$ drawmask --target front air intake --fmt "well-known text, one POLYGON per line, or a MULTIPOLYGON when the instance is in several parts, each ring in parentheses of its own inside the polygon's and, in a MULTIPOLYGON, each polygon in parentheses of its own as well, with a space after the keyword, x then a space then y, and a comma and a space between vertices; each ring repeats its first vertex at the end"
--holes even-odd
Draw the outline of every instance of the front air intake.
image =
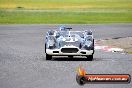
POLYGON ((61 52, 66 53, 77 53, 78 51, 78 49, 76 48, 63 48, 62 47, 61 52))

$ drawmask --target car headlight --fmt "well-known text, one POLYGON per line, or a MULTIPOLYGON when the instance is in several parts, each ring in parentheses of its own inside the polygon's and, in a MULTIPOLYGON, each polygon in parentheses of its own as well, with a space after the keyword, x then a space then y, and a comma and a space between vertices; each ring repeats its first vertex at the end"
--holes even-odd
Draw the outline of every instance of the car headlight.
POLYGON ((90 41, 88 42, 86 42, 85 45, 87 45, 89 48, 92 44, 92 42, 90 41))
POLYGON ((86 43, 85 41, 84 48, 88 50, 92 48, 92 42, 91 41, 87 41, 86 43))
POLYGON ((48 48, 51 49, 55 48, 55 42, 51 40, 49 41, 48 42, 48 48))

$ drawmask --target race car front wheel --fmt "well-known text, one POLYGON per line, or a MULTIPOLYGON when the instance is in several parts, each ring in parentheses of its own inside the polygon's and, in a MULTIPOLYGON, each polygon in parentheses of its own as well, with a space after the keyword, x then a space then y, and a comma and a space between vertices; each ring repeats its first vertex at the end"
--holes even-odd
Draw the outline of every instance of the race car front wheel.
POLYGON ((47 54, 46 52, 46 60, 51 60, 52 58, 52 56, 47 54))
POLYGON ((93 53, 92 55, 88 55, 87 58, 90 62, 91 61, 93 60, 93 53))

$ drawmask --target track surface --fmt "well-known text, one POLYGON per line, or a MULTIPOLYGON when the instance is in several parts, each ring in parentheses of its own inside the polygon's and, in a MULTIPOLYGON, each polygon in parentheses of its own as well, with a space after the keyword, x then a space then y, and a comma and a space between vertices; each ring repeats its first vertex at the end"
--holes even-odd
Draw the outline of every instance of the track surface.
MULTIPOLYGON (((91 74, 94 73, 98 74, 103 73, 105 74, 110 73, 114 74, 115 73, 124 73, 132 75, 132 55, 128 54, 114 53, 99 51, 96 51, 94 57, 94 61, 90 62, 83 58, 76 57, 72 59, 68 59, 67 57, 62 58, 60 57, 56 57, 52 60, 50 61, 46 61, 45 59, 44 46, 44 37, 47 30, 52 29, 56 29, 60 26, 58 25, 37 25, 33 24, 35 25, 0 25, 0 88, 80 88, 80 87, 76 82, 75 78, 76 74, 76 68, 80 65, 81 65, 85 68, 87 72, 91 74)), ((92 29, 94 33, 95 39, 101 39, 119 37, 123 37, 132 36, 132 24, 99 24, 95 25, 66 25, 69 27, 73 27, 73 29, 77 30, 92 29)), ((128 84, 87 84, 82 87, 86 88, 130 88, 132 87, 132 83, 128 84)))

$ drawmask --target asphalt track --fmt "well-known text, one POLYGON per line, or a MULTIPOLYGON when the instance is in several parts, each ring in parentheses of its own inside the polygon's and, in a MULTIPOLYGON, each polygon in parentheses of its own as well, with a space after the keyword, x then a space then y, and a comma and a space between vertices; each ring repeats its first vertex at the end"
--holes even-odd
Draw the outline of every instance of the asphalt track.
MULTIPOLYGON (((44 37, 46 32, 50 29, 56 30, 60 26, 58 25, 52 25, 34 24, 30 25, 26 24, 17 25, 13 24, 15 25, 0 25, 0 88, 79 88, 81 87, 77 84, 75 79, 76 75, 76 70, 79 65, 81 65, 86 69, 87 73, 102 74, 115 74, 124 74, 128 74, 132 75, 132 55, 128 54, 115 53, 99 51, 95 51, 94 60, 91 62, 87 61, 86 58, 84 58, 76 57, 72 59, 65 57, 55 57, 50 61, 46 61, 45 59, 44 46, 44 37)), ((103 24, 75 25, 66 25, 69 27, 73 27, 73 30, 82 30, 89 29, 93 30, 95 38, 96 39, 102 39, 120 37, 125 37, 132 36, 132 25, 131 23, 129 24, 103 24)), ((87 84, 82 87, 84 88, 132 88, 132 82, 129 84, 87 84)))

